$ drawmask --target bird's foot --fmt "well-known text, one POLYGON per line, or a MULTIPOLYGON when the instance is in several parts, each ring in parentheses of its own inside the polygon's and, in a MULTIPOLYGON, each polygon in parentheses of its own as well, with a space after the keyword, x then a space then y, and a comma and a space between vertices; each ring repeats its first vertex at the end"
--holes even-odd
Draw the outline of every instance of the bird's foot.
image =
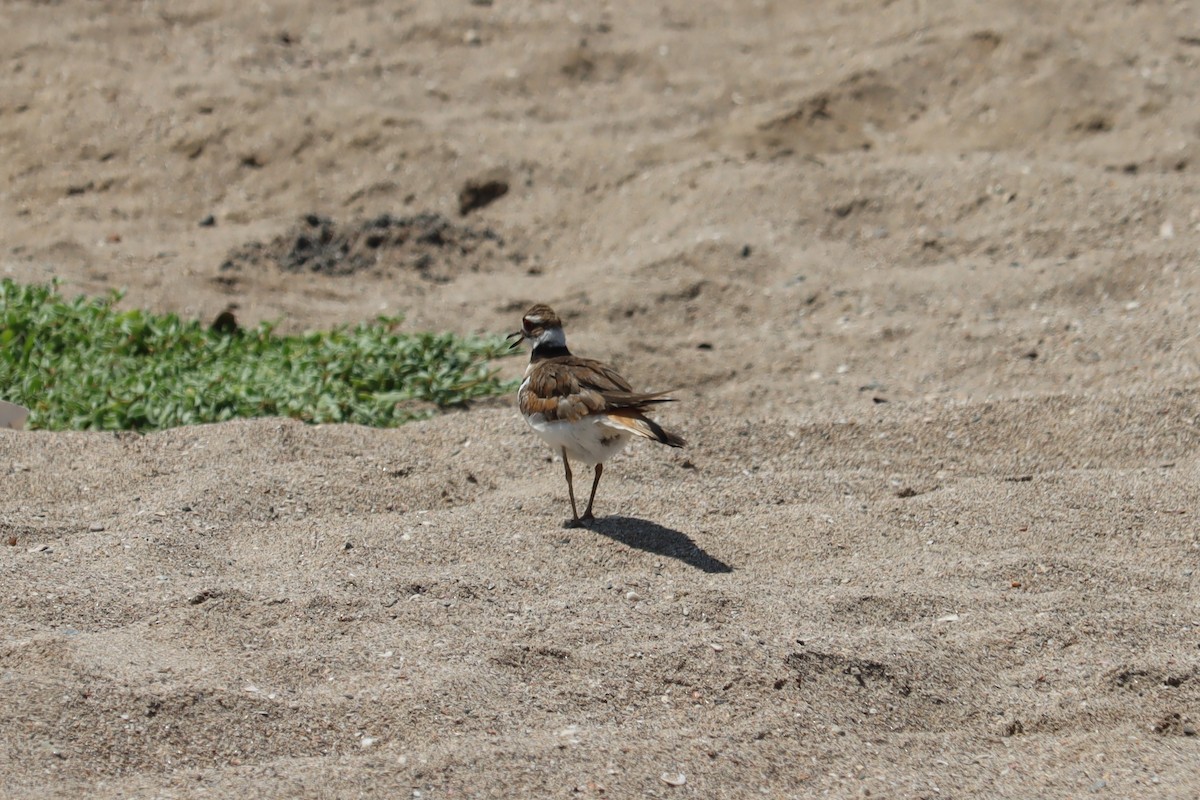
POLYGON ((584 520, 586 518, 577 518, 566 520, 561 524, 564 529, 571 529, 586 527, 584 520))

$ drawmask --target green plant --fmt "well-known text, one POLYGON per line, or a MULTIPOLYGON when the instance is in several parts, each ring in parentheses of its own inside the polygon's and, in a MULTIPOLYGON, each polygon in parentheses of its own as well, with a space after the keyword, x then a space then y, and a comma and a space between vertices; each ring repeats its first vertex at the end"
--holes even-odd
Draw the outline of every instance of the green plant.
POLYGON ((63 299, 55 285, 28 285, 0 280, 0 397, 30 408, 29 427, 51 429, 149 430, 245 417, 286 416, 314 423, 348 422, 374 426, 395 426, 442 409, 512 390, 511 383, 501 381, 487 363, 508 353, 502 338, 465 338, 450 334, 398 334, 395 318, 381 318, 352 327, 295 335, 276 335, 268 322, 251 329, 222 332, 176 316, 117 310, 119 291, 102 298, 63 299))

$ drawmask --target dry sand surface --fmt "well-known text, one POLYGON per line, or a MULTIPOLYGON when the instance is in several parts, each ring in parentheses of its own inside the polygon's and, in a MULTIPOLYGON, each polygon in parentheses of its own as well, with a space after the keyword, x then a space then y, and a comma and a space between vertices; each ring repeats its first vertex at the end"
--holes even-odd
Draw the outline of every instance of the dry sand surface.
POLYGON ((0 274, 31 282, 61 277, 69 294, 127 287, 127 304, 210 319, 232 304, 243 323, 273 318, 292 331, 403 313, 406 328, 507 333, 534 300, 556 306, 575 351, 611 361, 641 389, 680 389, 659 418, 691 441, 683 452, 641 442, 609 464, 591 530, 561 530, 568 508, 561 470, 504 399, 392 431, 267 419, 139 434, 1 432, 0 796, 9 797, 877 797, 1196 797, 1200 792, 1199 458, 1200 18, 1194 2, 900 0, 570 3, 552 0, 9 2, 0 9, 0 274), (509 191, 463 216, 459 190, 489 180, 509 191))

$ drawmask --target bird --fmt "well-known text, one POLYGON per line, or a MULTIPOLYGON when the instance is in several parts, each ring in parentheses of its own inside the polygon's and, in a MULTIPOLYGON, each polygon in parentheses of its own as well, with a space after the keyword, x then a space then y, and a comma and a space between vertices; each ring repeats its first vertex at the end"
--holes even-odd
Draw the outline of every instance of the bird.
POLYGON ((573 518, 563 523, 566 528, 580 527, 594 519, 593 506, 604 463, 623 449, 632 437, 640 437, 678 448, 685 446, 684 438, 665 429, 645 414, 654 406, 675 401, 665 392, 643 393, 634 391, 629 383, 611 367, 597 360, 575 356, 568 349, 561 319, 548 305, 538 303, 532 306, 523 316, 521 329, 507 336, 513 350, 523 343, 531 346, 530 359, 518 391, 518 406, 523 417, 532 429, 562 457, 573 518), (594 476, 588 503, 583 515, 579 515, 574 492, 571 460, 594 466, 594 476))

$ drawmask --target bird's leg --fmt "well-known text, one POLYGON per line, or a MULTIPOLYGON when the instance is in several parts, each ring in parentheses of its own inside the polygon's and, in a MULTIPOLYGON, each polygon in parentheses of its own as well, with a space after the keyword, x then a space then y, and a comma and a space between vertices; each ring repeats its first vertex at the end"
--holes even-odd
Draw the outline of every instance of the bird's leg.
POLYGON ((578 514, 573 490, 572 473, 567 455, 564 448, 561 452, 563 460, 565 476, 567 481, 570 500, 572 509, 573 519, 565 523, 563 527, 578 527, 582 524, 578 514))
POLYGON ((590 520, 594 519, 593 513, 592 509, 596 492, 603 470, 603 464, 598 462, 595 466, 594 479, 589 499, 589 502, 582 519, 585 520, 590 520))

